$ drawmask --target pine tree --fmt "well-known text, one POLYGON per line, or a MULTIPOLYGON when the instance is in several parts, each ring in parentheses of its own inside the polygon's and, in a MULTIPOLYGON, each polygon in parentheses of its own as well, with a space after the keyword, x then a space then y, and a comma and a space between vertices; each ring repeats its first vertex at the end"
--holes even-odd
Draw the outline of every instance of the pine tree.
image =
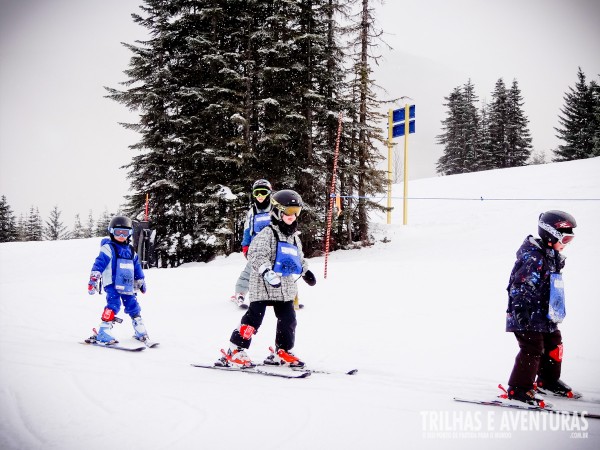
POLYGON ((510 120, 510 107, 507 88, 502 78, 497 80, 494 91, 492 93, 492 100, 489 112, 489 128, 491 161, 490 168, 497 168, 510 167, 510 152, 508 138, 508 131, 510 120))
POLYGON ((18 236, 17 228, 16 219, 10 206, 7 201, 6 197, 3 195, 0 200, 0 242, 12 242, 17 240, 18 236))
POLYGON ((86 238, 90 238, 95 236, 94 229, 94 224, 95 224, 92 210, 90 210, 88 216, 88 220, 86 226, 84 230, 84 237, 86 238))
MULTIPOLYGON (((345 172, 344 187, 363 194, 358 208, 349 208, 347 228, 357 226, 358 234, 346 233, 352 239, 364 239, 368 228, 367 211, 380 206, 363 198, 383 190, 386 173, 375 168, 379 155, 373 143, 381 138, 368 65, 364 64, 367 52, 358 57, 360 79, 345 93, 344 55, 337 41, 340 28, 335 18, 347 1, 329 0, 305 0, 278 2, 267 0, 217 2, 213 1, 146 0, 134 21, 148 30, 150 38, 138 45, 125 45, 133 53, 124 90, 108 89, 109 97, 139 112, 140 122, 125 125, 140 133, 140 141, 131 148, 142 151, 128 167, 134 193, 129 197, 128 214, 138 210, 147 193, 151 198, 153 227, 157 232, 157 249, 162 265, 176 265, 190 261, 208 261, 216 255, 237 250, 250 188, 255 179, 269 178, 275 189, 296 189, 304 199, 305 206, 300 223, 305 253, 309 256, 322 248, 324 219, 328 199, 326 195, 336 137, 338 112, 342 111, 357 124, 346 132, 349 137, 356 130, 357 139, 343 140, 342 145, 349 170, 345 172)), ((365 30, 372 30, 372 15, 365 0, 367 16, 361 24, 365 30)))
POLYGON ((574 88, 570 87, 564 98, 565 102, 558 119, 562 128, 555 128, 557 135, 564 143, 560 145, 555 153, 554 161, 564 161, 587 158, 600 155, 597 151, 597 141, 600 131, 600 120, 598 113, 599 97, 594 83, 587 85, 586 77, 580 67, 577 74, 578 79, 574 88))
POLYGON ((508 123, 506 133, 506 138, 508 151, 506 167, 513 167, 525 165, 531 154, 532 145, 531 144, 532 139, 528 127, 528 120, 524 113, 522 108, 524 103, 517 80, 514 79, 511 88, 508 92, 508 123))
MULTIPOLYGON (((373 9, 367 0, 357 2, 359 7, 354 19, 355 24, 348 30, 355 36, 350 39, 351 53, 349 57, 352 63, 348 88, 347 112, 350 127, 344 134, 345 142, 341 150, 345 155, 340 161, 340 173, 343 169, 345 174, 340 177, 340 186, 345 192, 357 194, 356 213, 349 217, 346 213, 343 218, 348 220, 348 234, 352 241, 369 242, 369 211, 374 210, 386 211, 384 207, 369 198, 380 193, 386 189, 386 172, 378 169, 376 164, 383 158, 376 146, 376 142, 383 143, 384 138, 378 125, 385 117, 381 112, 381 103, 377 100, 374 92, 375 82, 373 75, 372 64, 376 59, 371 50, 376 47, 375 40, 380 38, 381 32, 376 29, 373 9)), ((347 206, 346 211, 354 209, 347 206)))
POLYGON ((479 157, 478 166, 479 170, 486 170, 493 169, 494 165, 492 147, 492 141, 490 133, 490 128, 489 107, 486 101, 483 101, 479 111, 479 136, 478 141, 480 146, 479 149, 479 157))
POLYGON ((46 221, 46 226, 44 230, 44 236, 46 240, 61 240, 69 238, 69 234, 67 231, 67 227, 60 221, 60 217, 61 213, 56 205, 50 212, 50 216, 48 221, 46 221))
POLYGON ((107 235, 108 231, 107 232, 112 216, 106 208, 96 223, 96 226, 94 230, 94 237, 102 237, 107 235))
POLYGON ((43 240, 43 226, 42 219, 39 212, 39 208, 34 208, 33 205, 30 209, 27 219, 26 228, 26 241, 39 241, 43 240))
POLYGON ((594 143, 593 156, 600 156, 600 77, 598 82, 594 81, 591 82, 591 85, 594 97, 594 108, 595 112, 594 115, 597 126, 594 138, 594 143))
POLYGON ((472 172, 481 169, 483 162, 481 156, 482 138, 480 128, 480 120, 476 105, 478 100, 474 86, 470 80, 461 87, 456 87, 450 95, 445 98, 448 109, 447 117, 442 122, 444 132, 437 137, 437 142, 444 146, 444 153, 437 163, 437 172, 444 175, 472 172))
POLYGON ((17 240, 21 242, 24 242, 28 240, 27 238, 28 236, 27 232, 28 218, 27 214, 25 215, 21 214, 18 221, 17 226, 17 240))
POLYGON ((86 230, 81 223, 80 214, 76 214, 74 223, 73 230, 70 235, 71 240, 72 239, 81 239, 86 237, 86 230))

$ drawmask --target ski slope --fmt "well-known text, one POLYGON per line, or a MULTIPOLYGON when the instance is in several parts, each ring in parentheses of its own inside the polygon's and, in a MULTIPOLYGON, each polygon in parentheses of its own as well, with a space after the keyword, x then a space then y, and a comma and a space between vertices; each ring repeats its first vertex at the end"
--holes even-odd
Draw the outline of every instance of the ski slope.
MULTIPOLYGON (((296 353, 314 368, 341 370, 359 369, 356 376, 314 374, 307 379, 291 380, 191 368, 191 363, 213 363, 244 313, 228 301, 245 260, 240 253, 208 263, 193 263, 174 269, 147 270, 148 293, 139 297, 150 337, 162 343, 158 348, 129 353, 77 344, 98 325, 105 297, 87 296, 87 279, 101 239, 0 244, 0 448, 7 450, 233 449, 288 450, 313 449, 515 449, 600 448, 600 420, 588 420, 585 430, 571 430, 572 424, 536 424, 534 414, 453 402, 453 396, 491 398, 498 394, 497 383, 506 384, 518 347, 513 336, 504 332, 505 289, 516 251, 526 235, 537 231, 537 214, 547 209, 564 209, 577 218, 576 240, 566 248, 567 264, 564 273, 568 315, 561 326, 564 342, 563 379, 576 389, 600 400, 600 317, 598 239, 600 228, 600 158, 411 181, 409 187, 408 226, 402 226, 402 185, 394 186, 393 225, 386 225, 384 216, 372 217, 376 244, 365 249, 335 252, 329 256, 327 280, 323 279, 324 257, 308 260, 319 281, 312 289, 300 280, 300 297, 306 308, 298 312, 296 353)), ((270 310, 248 353, 256 360, 263 360, 274 340, 275 320, 270 310)), ((124 323, 115 326, 115 335, 123 344, 133 344, 131 320, 121 312, 124 323)), ((600 413, 600 404, 583 404, 589 412, 600 413)))

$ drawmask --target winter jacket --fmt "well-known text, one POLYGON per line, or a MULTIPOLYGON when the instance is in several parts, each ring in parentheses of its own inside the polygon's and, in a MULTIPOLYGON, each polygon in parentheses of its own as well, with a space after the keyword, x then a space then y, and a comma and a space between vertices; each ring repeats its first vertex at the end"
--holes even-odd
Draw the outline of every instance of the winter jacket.
POLYGON ((507 290, 509 296, 506 323, 506 332, 515 332, 532 331, 550 333, 558 330, 557 325, 547 317, 549 308, 550 292, 550 274, 559 273, 565 264, 565 257, 558 252, 551 248, 542 248, 542 241, 530 235, 524 241, 516 254, 517 259, 511 273, 507 290), (519 324, 516 316, 518 312, 522 313, 523 323, 519 324))
POLYGON ((250 276, 250 302, 267 300, 278 301, 293 301, 297 294, 297 286, 296 281, 301 275, 295 274, 281 277, 281 286, 276 288, 266 282, 258 271, 261 266, 266 263, 272 269, 275 262, 278 241, 274 233, 278 233, 279 240, 297 246, 302 266, 302 275, 309 269, 303 255, 301 243, 297 232, 288 237, 281 232, 277 225, 273 224, 259 232, 251 242, 248 253, 248 259, 252 267, 252 272, 250 276))
POLYGON ((242 247, 249 246, 253 238, 266 226, 270 225, 270 212, 272 208, 270 203, 267 203, 266 209, 259 209, 253 205, 248 211, 244 226, 243 238, 241 243, 242 247), (255 220, 257 215, 266 220, 262 220, 259 222, 255 220))
POLYGON ((93 265, 92 271, 96 271, 101 273, 104 286, 113 285, 116 272, 116 258, 132 259, 134 266, 134 280, 144 279, 144 273, 137 254, 134 252, 132 247, 127 243, 119 243, 108 238, 104 238, 101 242, 101 247, 100 252, 93 265), (116 251, 116 256, 112 253, 116 251))

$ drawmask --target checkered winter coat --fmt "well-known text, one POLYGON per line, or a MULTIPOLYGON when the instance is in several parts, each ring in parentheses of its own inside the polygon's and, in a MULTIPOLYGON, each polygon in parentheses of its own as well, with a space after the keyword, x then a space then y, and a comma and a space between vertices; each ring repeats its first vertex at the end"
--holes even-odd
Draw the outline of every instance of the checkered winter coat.
POLYGON ((248 253, 248 258, 252 267, 252 272, 250 276, 250 302, 270 300, 273 301, 293 301, 297 294, 297 286, 296 282, 301 275, 295 274, 281 277, 281 286, 276 288, 268 284, 258 272, 259 267, 266 263, 272 268, 275 262, 277 247, 277 238, 275 237, 274 230, 278 233, 280 240, 297 246, 302 264, 302 274, 306 273, 308 267, 303 255, 302 246, 297 232, 290 236, 284 235, 274 223, 262 230, 255 236, 250 245, 248 253))

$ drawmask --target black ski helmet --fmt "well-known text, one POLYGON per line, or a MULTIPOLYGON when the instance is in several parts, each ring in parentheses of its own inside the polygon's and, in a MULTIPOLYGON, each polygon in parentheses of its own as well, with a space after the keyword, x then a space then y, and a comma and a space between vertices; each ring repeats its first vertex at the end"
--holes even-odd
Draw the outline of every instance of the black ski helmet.
POLYGON ((302 199, 298 193, 292 190, 286 189, 278 191, 271 196, 271 203, 273 207, 271 214, 277 221, 281 221, 281 213, 287 213, 294 214, 298 217, 303 206, 302 199))
POLYGON ((573 229, 577 226, 575 218, 571 215, 565 212, 557 210, 551 210, 540 214, 538 222, 538 233, 541 239, 548 245, 552 245, 560 241, 562 242, 564 235, 573 235, 574 233, 573 229))
POLYGON ((108 227, 109 234, 112 236, 112 230, 115 228, 124 228, 133 229, 133 225, 132 221, 129 217, 123 216, 116 216, 112 218, 108 227))

